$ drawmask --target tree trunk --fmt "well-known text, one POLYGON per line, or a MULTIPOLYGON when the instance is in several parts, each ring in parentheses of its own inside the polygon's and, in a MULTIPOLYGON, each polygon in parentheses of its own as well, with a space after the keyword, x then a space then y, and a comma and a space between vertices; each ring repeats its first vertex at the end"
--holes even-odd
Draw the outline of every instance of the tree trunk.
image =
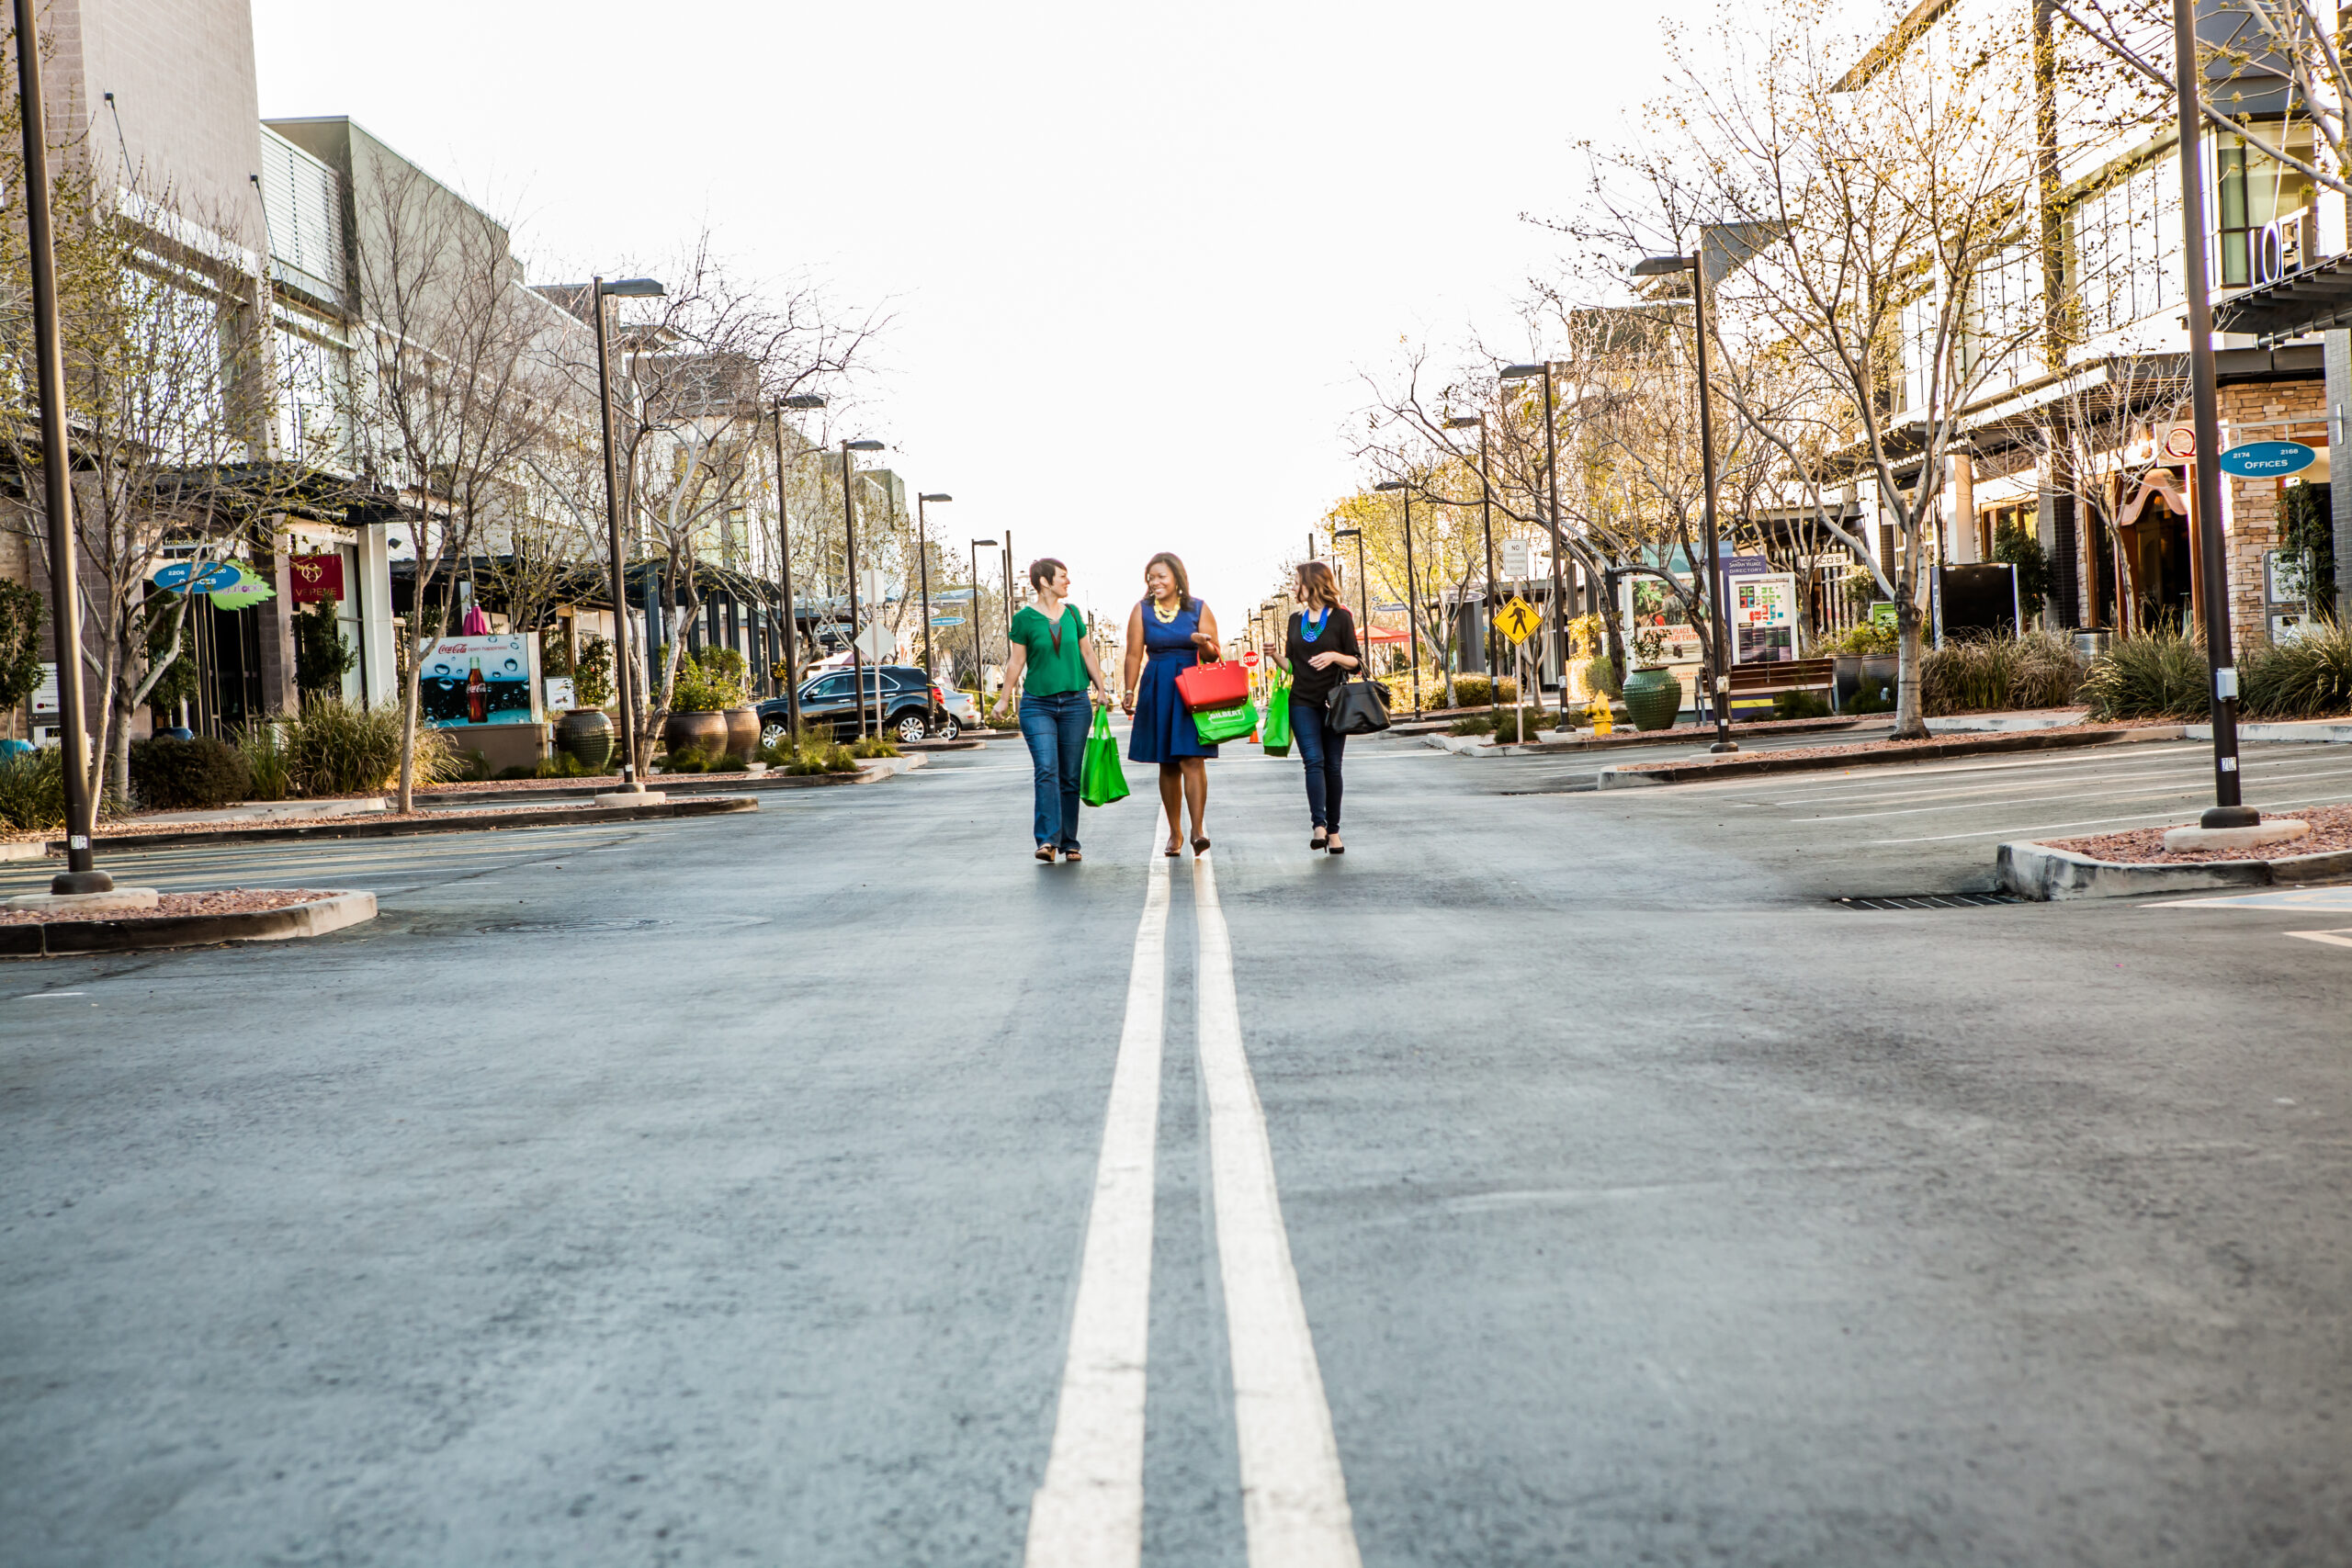
POLYGON ((1928 734, 1921 710, 1919 684, 1922 616, 1917 603, 1916 584, 1906 584, 1895 600, 1899 638, 1897 705, 1894 739, 1924 739, 1928 734))
POLYGON ((401 747, 395 810, 404 815, 413 810, 416 728, 421 703, 421 654, 412 654, 402 684, 401 702, 401 747))

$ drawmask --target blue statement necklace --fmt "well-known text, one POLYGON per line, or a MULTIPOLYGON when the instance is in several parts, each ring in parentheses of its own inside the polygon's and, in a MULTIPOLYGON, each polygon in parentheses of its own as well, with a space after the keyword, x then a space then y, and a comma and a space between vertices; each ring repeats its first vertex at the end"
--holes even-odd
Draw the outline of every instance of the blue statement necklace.
POLYGON ((1311 642, 1318 640, 1323 630, 1328 624, 1330 613, 1329 608, 1326 606, 1311 617, 1302 612, 1301 626, 1305 640, 1311 642))

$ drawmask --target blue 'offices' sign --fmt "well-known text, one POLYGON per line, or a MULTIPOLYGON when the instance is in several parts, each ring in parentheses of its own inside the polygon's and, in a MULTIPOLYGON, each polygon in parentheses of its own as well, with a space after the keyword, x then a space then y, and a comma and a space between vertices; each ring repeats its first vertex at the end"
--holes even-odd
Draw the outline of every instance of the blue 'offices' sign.
POLYGON ((2219 461, 2222 471, 2240 477, 2259 478, 2284 478, 2312 466, 2319 454, 2310 446, 2290 441, 2264 441, 2243 444, 2221 453, 2219 461))

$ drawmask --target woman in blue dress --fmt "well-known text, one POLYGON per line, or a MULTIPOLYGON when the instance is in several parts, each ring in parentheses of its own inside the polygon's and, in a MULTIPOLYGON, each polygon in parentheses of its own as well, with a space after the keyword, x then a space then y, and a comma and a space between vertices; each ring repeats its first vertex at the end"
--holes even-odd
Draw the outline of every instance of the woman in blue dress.
POLYGON ((1161 552, 1149 558, 1145 578, 1148 593, 1131 615, 1126 629, 1122 706, 1133 718, 1130 760, 1159 764, 1160 795, 1170 830, 1164 854, 1173 857, 1181 852, 1180 804, 1189 807, 1193 852, 1197 857, 1211 847, 1204 828, 1206 788, 1205 761, 1217 755, 1216 746, 1201 742, 1175 685, 1179 672, 1197 663, 1204 649, 1214 655, 1220 645, 1214 615, 1205 604, 1191 596, 1182 562, 1172 553, 1161 552))

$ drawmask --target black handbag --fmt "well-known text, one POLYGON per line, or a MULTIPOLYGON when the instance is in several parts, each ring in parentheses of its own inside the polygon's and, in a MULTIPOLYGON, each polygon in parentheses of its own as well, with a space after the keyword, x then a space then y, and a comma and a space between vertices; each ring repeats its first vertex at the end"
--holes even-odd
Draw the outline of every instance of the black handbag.
POLYGON ((1343 678, 1331 690, 1326 701, 1325 723, 1329 729, 1342 735, 1363 735, 1387 729, 1391 725, 1385 688, 1357 672, 1343 678))

